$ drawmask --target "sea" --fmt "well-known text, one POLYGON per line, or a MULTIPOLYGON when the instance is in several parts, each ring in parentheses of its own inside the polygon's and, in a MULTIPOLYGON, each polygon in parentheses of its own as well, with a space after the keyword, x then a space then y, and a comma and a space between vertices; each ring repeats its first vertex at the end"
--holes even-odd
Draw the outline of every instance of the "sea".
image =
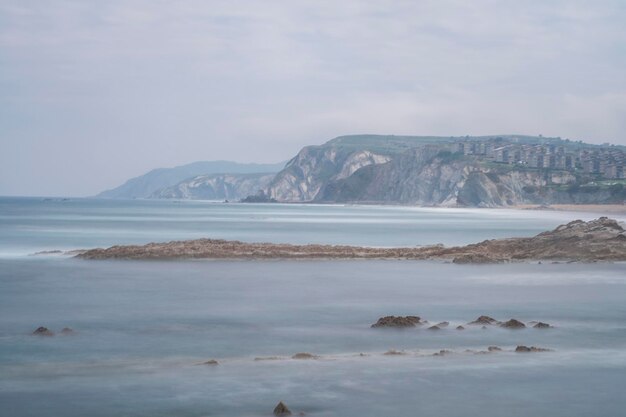
MULTIPOLYGON (((317 416, 519 417, 524 416, 626 416, 626 263, 525 263, 490 265, 459 265, 438 261, 370 260, 254 260, 84 261, 58 251, 206 237, 258 242, 349 244, 380 247, 466 244, 503 237, 530 236, 576 219, 590 220, 602 214, 543 210, 457 209, 357 205, 237 204, 202 201, 120 200, 0 197, 0 417, 269 416, 280 400, 296 415, 317 416), (527 328, 516 330, 466 324, 483 314, 501 320, 542 321, 553 326, 548 329, 527 328), (379 317, 389 315, 417 315, 430 324, 406 329, 370 328, 379 317), (545 352, 517 353, 518 345, 546 348, 545 352), (55 336, 36 336, 31 333, 42 325, 55 332, 55 336), (437 331, 427 328, 442 321, 450 323, 437 331), (293 359, 296 353, 311 353, 311 359, 293 359), (65 326, 74 330, 69 335, 60 332, 65 326), (487 354, 489 345, 502 349, 487 354)), ((625 215, 611 216, 625 222, 625 215)))

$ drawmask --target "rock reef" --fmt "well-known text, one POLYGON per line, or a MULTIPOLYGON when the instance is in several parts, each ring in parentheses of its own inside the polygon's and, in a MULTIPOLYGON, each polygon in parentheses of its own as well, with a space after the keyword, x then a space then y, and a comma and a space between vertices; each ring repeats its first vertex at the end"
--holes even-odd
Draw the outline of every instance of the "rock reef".
POLYGON ((93 249, 82 252, 76 256, 85 259, 375 259, 450 260, 457 263, 486 263, 519 262, 534 260, 556 260, 572 262, 626 261, 626 233, 623 227, 615 220, 604 217, 590 221, 576 220, 550 231, 541 233, 533 237, 487 240, 479 243, 456 247, 431 246, 423 247, 385 248, 313 244, 307 245, 300 245, 265 243, 246 243, 239 241, 204 239, 137 245, 115 246, 105 249, 93 249))

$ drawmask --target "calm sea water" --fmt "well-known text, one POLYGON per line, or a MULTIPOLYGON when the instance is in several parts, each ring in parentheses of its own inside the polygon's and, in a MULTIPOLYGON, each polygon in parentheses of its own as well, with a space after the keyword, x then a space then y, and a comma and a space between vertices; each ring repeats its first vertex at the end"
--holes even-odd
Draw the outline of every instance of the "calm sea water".
POLYGON ((151 262, 129 261, 83 261, 60 256, 27 256, 40 250, 67 249, 196 237, 216 237, 251 241, 345 243, 381 246, 466 243, 496 237, 533 234, 577 218, 593 218, 594 214, 492 210, 448 210, 351 206, 234 205, 189 202, 0 199, 0 416, 267 416, 281 399, 295 412, 303 411, 310 416, 623 416, 626 402, 622 392, 626 382, 626 264, 532 264, 464 266, 433 262, 387 261, 194 261, 151 262), (391 314, 418 314, 433 323, 450 320, 450 326, 436 333, 420 328, 399 331, 368 328, 379 316, 391 314), (541 320, 557 326, 548 330, 527 329, 516 331, 469 327, 464 332, 453 329, 483 313, 500 319, 541 320), (77 330, 73 336, 36 337, 29 334, 41 324, 55 331, 67 326, 77 330), (511 351, 519 344, 552 348, 550 353, 517 354, 511 351), (493 344, 504 348, 502 353, 483 355, 465 353, 465 349, 482 350, 493 344), (294 360, 289 357, 298 351, 320 355, 318 360, 294 360), (457 353, 440 357, 431 355, 443 348, 457 353), (406 355, 384 356, 389 349, 404 350, 406 355), (211 358, 220 361, 218 366, 197 365, 211 358), (278 357, 274 360, 254 361, 258 357, 278 357))

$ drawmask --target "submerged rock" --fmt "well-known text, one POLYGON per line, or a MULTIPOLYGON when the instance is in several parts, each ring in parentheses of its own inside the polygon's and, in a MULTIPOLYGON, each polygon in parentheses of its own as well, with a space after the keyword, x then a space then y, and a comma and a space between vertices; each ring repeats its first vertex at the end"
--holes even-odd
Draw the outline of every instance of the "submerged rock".
POLYGON ((44 336, 54 336, 54 333, 47 328, 42 326, 40 327, 39 327, 32 333, 33 335, 44 336))
POLYGON ((503 351, 502 350, 500 347, 496 346, 489 346, 488 349, 489 352, 503 351))
POLYGON ((202 363, 202 365, 217 365, 220 363, 217 360, 213 359, 207 361, 202 363))
POLYGON ((449 350, 444 349, 437 352, 432 355, 435 356, 443 356, 448 355, 453 353, 453 352, 449 350))
POLYGON ((540 322, 539 322, 535 324, 534 323, 533 328, 538 328, 542 329, 547 328, 551 328, 552 326, 546 323, 540 322))
POLYGON ((456 327, 456 330, 464 330, 466 329, 462 326, 460 325, 456 327))
POLYGON ((467 324, 474 325, 493 325, 498 323, 499 322, 491 317, 484 315, 482 315, 475 320, 467 324))
POLYGON ((296 359, 300 360, 305 359, 317 359, 320 357, 307 352, 300 352, 295 354, 292 357, 292 359, 296 359))
POLYGON ((378 319, 376 323, 371 325, 372 328, 383 327, 414 327, 420 323, 421 318, 417 316, 386 316, 378 319))
POLYGON ((436 325, 432 326, 427 329, 433 331, 438 331, 442 329, 436 325))
POLYGON ((525 324, 515 319, 510 319, 510 320, 504 323, 500 324, 500 327, 512 329, 519 329, 524 328, 527 326, 525 324))
POLYGON ((64 335, 69 335, 77 333, 72 329, 68 327, 64 327, 61 331, 60 333, 64 335))
POLYGON ((278 417, 283 416, 291 415, 292 413, 286 405, 281 401, 280 401, 274 409, 273 414, 278 417))
POLYGON ((537 347, 533 346, 529 347, 527 346, 521 345, 516 347, 515 352, 521 353, 534 352, 547 352, 551 351, 550 349, 537 347))
POLYGON ((437 324, 438 327, 443 328, 448 326, 449 324, 449 322, 445 321, 443 322, 441 322, 437 324))
POLYGON ((391 349, 384 353, 384 355, 392 356, 401 355, 405 355, 407 354, 403 351, 398 351, 394 349, 391 349))

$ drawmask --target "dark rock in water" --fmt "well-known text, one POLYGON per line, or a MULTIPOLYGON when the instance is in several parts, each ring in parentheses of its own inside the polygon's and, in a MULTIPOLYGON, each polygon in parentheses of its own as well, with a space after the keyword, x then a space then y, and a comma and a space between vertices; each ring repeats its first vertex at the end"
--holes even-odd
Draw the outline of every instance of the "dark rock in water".
POLYGON ((506 322, 501 324, 500 327, 512 329, 519 329, 524 328, 527 326, 525 324, 515 319, 510 319, 510 320, 506 322))
POLYGON ((61 331, 60 333, 64 335, 66 335, 75 334, 76 332, 72 329, 68 327, 64 327, 61 331))
POLYGON ((552 326, 546 323, 541 322, 537 322, 533 327, 534 328, 551 328, 552 326))
POLYGON ((499 322, 491 317, 484 315, 483 315, 479 317, 475 320, 467 324, 474 325, 491 325, 496 324, 499 322))
POLYGON ((383 327, 414 327, 420 323, 420 317, 416 316, 386 316, 378 319, 376 323, 371 325, 372 328, 383 327))
POLYGON ((317 359, 320 357, 307 352, 299 352, 301 353, 297 353, 292 356, 292 359, 317 359))
POLYGON ((449 322, 445 321, 443 322, 441 322, 437 324, 438 327, 443 328, 448 326, 449 324, 449 322))
POLYGON ((202 363, 202 365, 217 365, 219 364, 217 360, 212 359, 202 363))
POLYGON ((521 353, 534 352, 549 352, 550 350, 551 349, 542 348, 533 346, 529 347, 522 345, 518 346, 517 345, 515 352, 521 353))
POLYGON ((292 413, 286 405, 281 401, 280 401, 274 409, 273 412, 274 415, 280 417, 280 416, 284 416, 291 415, 292 413))
POLYGON ((453 353, 452 351, 443 349, 445 350, 441 350, 438 352, 433 354, 433 356, 443 356, 448 355, 453 353))
POLYGON ((487 328, 487 327, 483 325, 481 328, 482 330, 486 330, 487 328))
POLYGON ((489 346, 488 349, 489 352, 503 351, 502 350, 500 347, 496 346, 489 346))
POLYGON ((466 329, 462 326, 460 325, 456 327, 456 330, 464 330, 466 329))
POLYGON ((384 355, 392 356, 401 355, 406 355, 406 353, 402 351, 398 351, 394 349, 391 349, 384 353, 384 355))
POLYGON ((55 334, 47 328, 42 326, 40 327, 39 327, 32 333, 33 335, 46 336, 52 336, 55 334))
POLYGON ((428 330, 437 331, 442 329, 436 325, 429 327, 428 330))

